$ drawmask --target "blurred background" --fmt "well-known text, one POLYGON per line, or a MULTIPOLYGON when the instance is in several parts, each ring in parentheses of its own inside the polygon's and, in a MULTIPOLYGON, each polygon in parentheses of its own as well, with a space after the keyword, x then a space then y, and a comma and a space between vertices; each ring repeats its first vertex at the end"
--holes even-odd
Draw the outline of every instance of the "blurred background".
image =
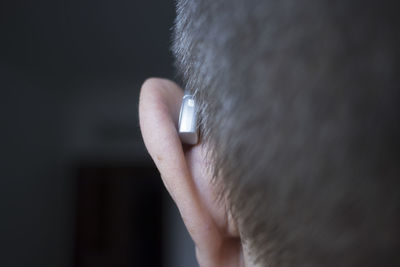
POLYGON ((145 1, 65 0, 23 1, 1 0, 0 5, 0 118, 1 125, 0 144, 0 266, 196 266, 193 245, 183 225, 176 208, 164 189, 158 173, 147 154, 140 135, 137 108, 140 85, 148 76, 174 78, 173 58, 170 52, 171 29, 175 15, 174 0, 151 0, 145 1))

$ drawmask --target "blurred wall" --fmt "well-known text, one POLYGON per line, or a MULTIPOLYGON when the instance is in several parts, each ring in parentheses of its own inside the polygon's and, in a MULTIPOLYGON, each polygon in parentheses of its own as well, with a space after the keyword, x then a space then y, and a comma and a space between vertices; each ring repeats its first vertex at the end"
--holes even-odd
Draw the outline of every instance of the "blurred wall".
MULTIPOLYGON (((96 0, 72 1, 19 1, 7 0, 0 3, 0 89, 1 149, 0 206, 0 266, 72 266, 74 257, 75 197, 76 191, 73 165, 79 159, 102 159, 118 161, 133 161, 143 164, 152 164, 142 143, 138 126, 137 104, 140 85, 148 76, 174 77, 173 61, 169 51, 171 29, 175 14, 173 1, 135 1, 131 0, 115 1, 96 0)), ((170 199, 166 198, 165 206, 169 212, 165 219, 166 235, 166 266, 195 266, 193 246, 170 199)))

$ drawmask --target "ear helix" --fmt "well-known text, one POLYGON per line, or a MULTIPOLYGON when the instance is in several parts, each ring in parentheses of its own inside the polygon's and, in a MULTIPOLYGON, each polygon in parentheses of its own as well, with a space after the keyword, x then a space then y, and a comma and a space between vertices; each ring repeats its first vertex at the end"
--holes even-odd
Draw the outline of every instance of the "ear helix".
POLYGON ((190 145, 194 145, 198 143, 198 136, 197 113, 197 106, 195 101, 192 95, 187 95, 187 94, 183 96, 180 112, 178 128, 179 135, 182 143, 190 145))

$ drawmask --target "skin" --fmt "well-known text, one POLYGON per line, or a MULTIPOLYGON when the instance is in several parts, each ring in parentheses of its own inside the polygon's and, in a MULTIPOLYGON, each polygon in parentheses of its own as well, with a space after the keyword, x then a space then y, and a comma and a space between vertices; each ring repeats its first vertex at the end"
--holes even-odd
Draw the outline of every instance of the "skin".
POLYGON ((178 208, 185 224, 196 246, 196 255, 200 266, 209 267, 220 266, 249 266, 246 262, 240 237, 235 223, 230 214, 225 201, 217 201, 216 185, 211 183, 211 176, 207 171, 207 166, 205 146, 201 142, 195 146, 189 147, 183 147, 176 129, 183 92, 175 83, 164 79, 152 78, 145 81, 141 89, 139 105, 139 113, 140 125, 144 142, 161 175, 163 182, 178 208))

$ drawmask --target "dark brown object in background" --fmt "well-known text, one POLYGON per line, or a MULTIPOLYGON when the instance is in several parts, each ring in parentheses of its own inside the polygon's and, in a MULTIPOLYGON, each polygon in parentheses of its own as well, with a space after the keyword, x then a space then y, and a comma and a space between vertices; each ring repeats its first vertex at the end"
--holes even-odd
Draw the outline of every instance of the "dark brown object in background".
POLYGON ((77 220, 76 231, 77 235, 76 242, 76 265, 81 267, 92 266, 162 266, 162 199, 163 189, 158 173, 154 167, 150 166, 119 165, 107 164, 103 162, 80 164, 78 171, 77 220))

